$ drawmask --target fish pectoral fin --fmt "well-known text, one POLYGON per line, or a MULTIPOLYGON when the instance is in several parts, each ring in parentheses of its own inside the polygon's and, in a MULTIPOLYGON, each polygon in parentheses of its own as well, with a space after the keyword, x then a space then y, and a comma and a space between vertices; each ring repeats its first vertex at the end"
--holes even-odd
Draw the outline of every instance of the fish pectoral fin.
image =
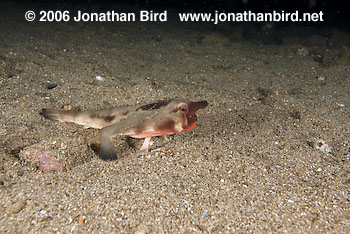
POLYGON ((111 139, 107 141, 107 140, 100 141, 99 153, 99 157, 103 160, 108 161, 116 160, 117 158, 117 156, 115 148, 113 143, 111 139))
POLYGON ((99 157, 103 160, 108 161, 116 160, 117 158, 115 147, 112 141, 112 137, 114 136, 117 131, 118 128, 115 126, 113 125, 102 129, 100 137, 99 157))
POLYGON ((140 149, 141 152, 147 152, 148 150, 149 145, 150 143, 151 137, 146 137, 143 144, 140 149))

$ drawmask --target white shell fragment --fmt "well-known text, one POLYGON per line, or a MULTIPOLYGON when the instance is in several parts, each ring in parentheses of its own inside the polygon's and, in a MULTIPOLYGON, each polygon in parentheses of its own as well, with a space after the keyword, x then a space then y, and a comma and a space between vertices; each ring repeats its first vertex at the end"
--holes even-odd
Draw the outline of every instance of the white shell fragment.
POLYGON ((331 148, 325 141, 321 139, 317 139, 315 143, 315 148, 323 152, 328 154, 331 153, 332 149, 331 148))
POLYGON ((95 79, 99 81, 104 81, 104 78, 99 75, 96 75, 95 79))

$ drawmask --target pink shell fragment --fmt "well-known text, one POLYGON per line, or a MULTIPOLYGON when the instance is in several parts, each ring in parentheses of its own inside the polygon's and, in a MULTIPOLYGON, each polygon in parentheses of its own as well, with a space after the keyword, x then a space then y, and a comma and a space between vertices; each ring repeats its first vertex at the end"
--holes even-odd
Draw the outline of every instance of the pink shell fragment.
POLYGON ((32 157, 33 158, 37 158, 39 162, 39 169, 43 171, 54 171, 58 170, 61 166, 62 162, 51 156, 46 152, 28 152, 28 156, 32 157))

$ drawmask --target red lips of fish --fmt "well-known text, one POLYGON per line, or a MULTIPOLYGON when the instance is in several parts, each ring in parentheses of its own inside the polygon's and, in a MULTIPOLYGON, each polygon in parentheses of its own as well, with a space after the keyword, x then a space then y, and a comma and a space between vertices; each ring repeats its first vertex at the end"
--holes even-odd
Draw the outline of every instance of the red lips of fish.
POLYGON ((208 102, 206 101, 202 101, 198 102, 191 102, 188 104, 189 110, 187 114, 186 115, 188 123, 188 126, 180 132, 185 132, 190 130, 196 126, 197 122, 197 117, 195 114, 195 113, 197 110, 205 108, 208 104, 208 102))

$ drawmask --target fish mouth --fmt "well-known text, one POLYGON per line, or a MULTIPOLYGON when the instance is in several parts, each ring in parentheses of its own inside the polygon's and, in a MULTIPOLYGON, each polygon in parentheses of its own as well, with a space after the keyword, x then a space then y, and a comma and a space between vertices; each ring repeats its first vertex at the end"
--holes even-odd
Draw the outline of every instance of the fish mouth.
POLYGON ((204 101, 195 102, 191 102, 188 104, 189 110, 187 114, 186 115, 188 121, 188 125, 190 126, 194 126, 192 128, 194 127, 197 122, 197 117, 195 113, 200 109, 204 109, 208 104, 208 102, 204 100, 204 101))

